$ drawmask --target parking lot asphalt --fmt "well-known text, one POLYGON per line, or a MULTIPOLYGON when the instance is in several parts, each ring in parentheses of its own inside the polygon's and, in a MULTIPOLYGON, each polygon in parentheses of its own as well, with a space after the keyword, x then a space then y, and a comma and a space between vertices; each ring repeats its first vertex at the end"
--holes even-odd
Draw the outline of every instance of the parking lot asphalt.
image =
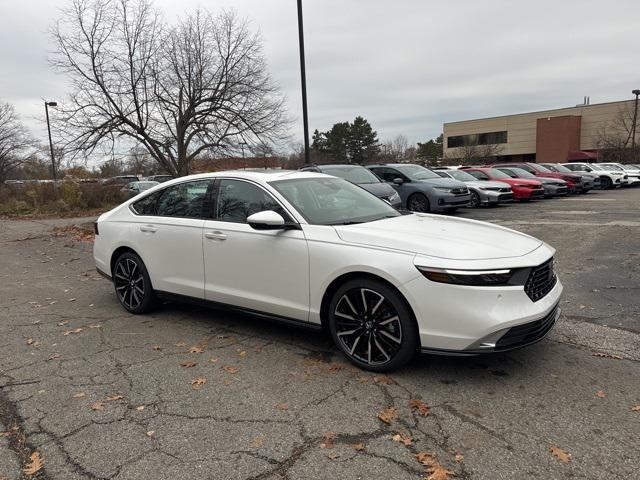
POLYGON ((545 340, 529 348, 495 356, 467 358, 420 356, 406 368, 384 377, 355 369, 341 357, 326 336, 241 315, 169 303, 147 316, 129 316, 118 304, 110 284, 95 273, 90 243, 52 232, 53 227, 91 220, 0 221, 0 479, 83 479, 383 479, 450 478, 473 479, 640 479, 640 295, 640 188, 477 210, 461 210, 457 216, 495 222, 537 236, 557 248, 556 265, 565 289, 560 322, 545 340))

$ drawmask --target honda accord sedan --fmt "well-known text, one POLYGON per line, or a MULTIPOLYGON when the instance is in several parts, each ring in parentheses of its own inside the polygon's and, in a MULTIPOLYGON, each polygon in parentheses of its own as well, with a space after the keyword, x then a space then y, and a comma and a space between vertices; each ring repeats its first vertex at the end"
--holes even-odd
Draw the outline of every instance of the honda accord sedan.
POLYGON ((243 172, 213 173, 184 177, 158 185, 99 217, 95 226, 94 257, 98 271, 113 282, 117 299, 127 311, 138 315, 149 311, 163 298, 245 311, 263 317, 330 331, 337 346, 354 365, 373 371, 390 371, 408 362, 418 351, 465 355, 505 351, 538 342, 550 331, 558 317, 562 287, 553 270, 554 248, 528 235, 487 223, 427 214, 400 214, 386 202, 346 180, 312 172, 243 172))

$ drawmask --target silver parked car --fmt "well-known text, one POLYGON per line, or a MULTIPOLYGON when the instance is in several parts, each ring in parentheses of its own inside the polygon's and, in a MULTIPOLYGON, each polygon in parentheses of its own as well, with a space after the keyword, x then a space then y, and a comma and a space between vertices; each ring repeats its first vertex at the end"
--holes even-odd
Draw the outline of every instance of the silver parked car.
POLYGON ((514 198, 511 186, 503 182, 493 181, 481 181, 463 170, 453 169, 439 169, 434 172, 444 178, 451 178, 465 183, 469 189, 471 197, 469 204, 469 208, 477 208, 483 205, 490 206, 494 206, 503 203, 513 202, 514 198))
POLYGON ((601 184, 600 178, 598 175, 584 171, 574 171, 568 168, 561 164, 555 163, 540 163, 545 167, 554 172, 561 173, 579 174, 588 184, 590 181, 594 188, 601 188, 600 182, 601 184))

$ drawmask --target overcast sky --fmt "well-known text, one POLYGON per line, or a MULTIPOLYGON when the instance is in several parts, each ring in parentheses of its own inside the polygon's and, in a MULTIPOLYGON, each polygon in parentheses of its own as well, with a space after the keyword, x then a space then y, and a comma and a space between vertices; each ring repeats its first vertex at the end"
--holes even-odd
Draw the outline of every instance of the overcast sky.
MULTIPOLYGON (((326 130, 334 123, 362 115, 370 121, 383 141, 403 133, 413 142, 436 137, 442 130, 442 122, 575 105, 586 95, 590 95, 592 103, 627 99, 632 88, 640 88, 640 11, 637 0, 539 0, 527 2, 520 0, 304 0, 310 129, 326 130)), ((64 100, 65 81, 48 67, 47 56, 51 47, 46 30, 66 0, 0 0, 0 100, 12 102, 35 134, 45 140, 42 124, 43 110, 41 99, 64 100)), ((221 8, 234 8, 262 32, 271 73, 287 96, 290 115, 298 120, 292 131, 294 138, 302 139, 296 0, 156 0, 156 4, 165 11, 168 21, 199 5, 214 11, 221 8)))

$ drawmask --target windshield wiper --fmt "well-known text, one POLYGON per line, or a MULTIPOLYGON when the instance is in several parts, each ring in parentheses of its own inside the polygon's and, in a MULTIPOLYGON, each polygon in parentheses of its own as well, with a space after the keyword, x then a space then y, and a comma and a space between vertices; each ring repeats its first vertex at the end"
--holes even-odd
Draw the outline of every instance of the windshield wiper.
POLYGON ((347 221, 343 222, 331 223, 330 225, 334 226, 339 225, 351 225, 365 223, 361 221, 347 221))

